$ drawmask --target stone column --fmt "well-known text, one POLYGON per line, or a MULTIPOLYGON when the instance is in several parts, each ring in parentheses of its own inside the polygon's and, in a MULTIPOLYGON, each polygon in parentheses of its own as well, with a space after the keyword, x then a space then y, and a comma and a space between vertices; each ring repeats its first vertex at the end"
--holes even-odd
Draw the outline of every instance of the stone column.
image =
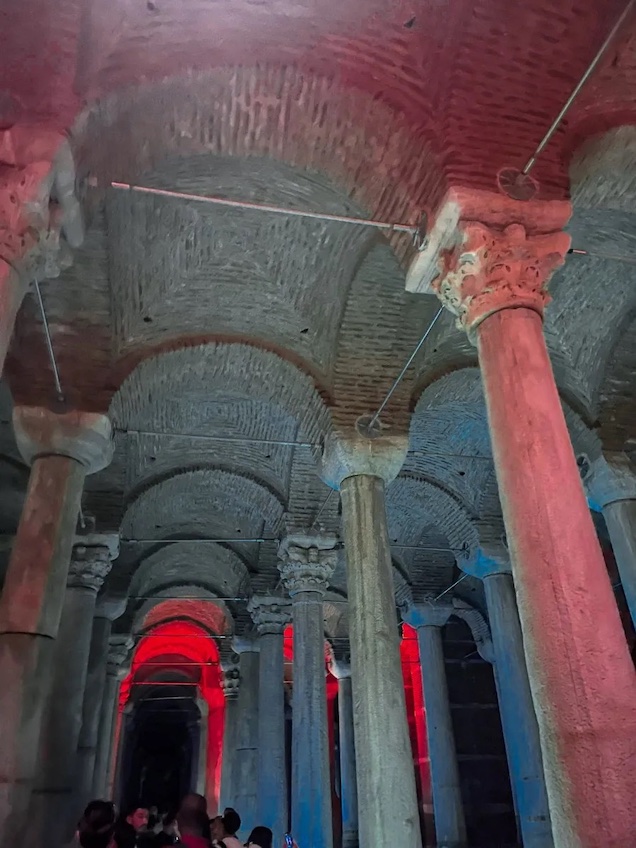
POLYGON ((431 603, 411 607, 404 611, 403 618, 410 625, 416 629, 419 649, 426 717, 426 724, 436 836, 436 843, 439 848, 464 848, 466 844, 466 831, 457 757, 448 693, 441 629, 452 613, 451 606, 435 606, 431 603))
POLYGON ((58 132, 33 124, 26 125, 16 124, 8 130, 3 130, 0 142, 0 160, 3 166, 0 181, 0 374, 2 372, 17 313, 30 282, 34 279, 43 280, 57 277, 72 261, 71 247, 80 247, 84 235, 80 205, 74 194, 75 172, 71 150, 67 140, 58 132), (56 201, 51 200, 51 190, 55 186, 56 201))
POLYGON ((208 753, 208 733, 209 707, 207 702, 203 697, 198 697, 196 702, 200 712, 199 727, 199 747, 197 763, 196 781, 193 787, 193 791, 207 798, 207 775, 208 753))
POLYGON ((43 709, 50 690, 53 673, 53 648, 61 617, 71 553, 85 476, 106 466, 112 454, 110 422, 103 416, 77 412, 55 415, 43 409, 15 407, 14 426, 17 443, 23 457, 32 467, 25 504, 12 551, 0 603, 0 724, 3 740, 0 746, 0 844, 10 844, 24 837, 29 794, 38 769, 37 752, 43 709))
POLYGON ((252 636, 234 637, 233 650, 240 655, 240 683, 237 706, 236 744, 233 781, 235 790, 235 805, 242 818, 242 831, 246 837, 259 822, 257 800, 258 796, 259 730, 259 662, 260 658, 258 640, 252 636))
POLYGON ((77 539, 71 559, 61 620, 53 652, 53 679, 50 694, 44 710, 39 743, 38 763, 29 810, 29 832, 34 835, 33 844, 52 842, 62 844, 70 840, 79 814, 73 795, 77 750, 82 718, 82 711, 93 621, 97 594, 110 570, 112 561, 118 554, 118 537, 92 534, 77 539))
POLYGON ((353 701, 350 663, 347 656, 339 659, 334 657, 331 662, 331 671, 338 681, 339 750, 342 827, 342 848, 358 848, 358 810, 356 764, 353 717, 353 701))
POLYGON ((333 830, 325 674, 326 669, 323 598, 337 561, 336 536, 298 532, 291 533, 282 541, 279 551, 279 569, 292 601, 293 637, 292 787, 292 832, 299 845, 310 845, 316 848, 331 848, 333 844, 333 830))
POLYGON ((396 844, 420 848, 421 836, 412 753, 407 718, 400 652, 400 639, 393 588, 392 566, 385 507, 385 482, 397 476, 406 452, 407 438, 398 436, 371 438, 365 434, 365 423, 360 421, 360 433, 329 442, 323 458, 323 476, 327 483, 341 492, 342 522, 347 568, 353 694, 355 702, 354 724, 358 782, 359 836, 362 847, 396 844))
POLYGON ((629 844, 636 829, 636 770, 624 766, 636 762, 636 679, 611 586, 574 457, 542 329, 542 312, 548 298, 546 288, 551 272, 563 263, 570 239, 562 230, 571 212, 568 202, 513 201, 502 195, 457 188, 447 197, 432 228, 426 248, 418 255, 406 281, 410 290, 435 290, 477 344, 496 470, 510 553, 529 676, 539 727, 554 839, 557 846, 601 845, 616 848, 629 844))
POLYGON ((258 815, 259 823, 271 828, 274 834, 274 844, 281 844, 289 822, 287 803, 287 781, 285 751, 284 657, 283 652, 283 630, 290 621, 290 604, 281 597, 262 596, 251 598, 248 607, 257 629, 260 655, 259 674, 258 749, 258 815))
POLYGON ((591 472, 587 481, 588 490, 595 506, 602 510, 632 621, 636 628, 636 475, 625 454, 609 453, 594 461, 591 466, 591 472))
POLYGON ((101 709, 104 693, 110 639, 113 621, 124 613, 126 605, 126 598, 107 597, 98 602, 93 625, 82 713, 82 724, 78 746, 75 794, 80 811, 93 797, 93 782, 98 741, 101 709))
POLYGON ((236 808, 234 775, 235 771, 236 742, 238 713, 238 699, 240 684, 240 673, 239 666, 231 660, 221 661, 221 681, 225 702, 221 782, 220 803, 220 811, 229 806, 236 808))
POLYGON ((128 661, 133 643, 131 637, 119 636, 111 636, 109 646, 103 697, 100 711, 98 740, 96 752, 92 794, 94 798, 110 798, 112 794, 111 777, 111 770, 113 766, 113 749, 118 703, 120 683, 129 674, 129 666, 128 661))
POLYGON ((487 556, 481 551, 473 564, 462 564, 463 570, 483 581, 489 620, 500 713, 515 807, 524 848, 550 848, 553 844, 548 802, 541 754, 539 730, 530 688, 513 582, 509 564, 503 557, 496 559, 487 556))

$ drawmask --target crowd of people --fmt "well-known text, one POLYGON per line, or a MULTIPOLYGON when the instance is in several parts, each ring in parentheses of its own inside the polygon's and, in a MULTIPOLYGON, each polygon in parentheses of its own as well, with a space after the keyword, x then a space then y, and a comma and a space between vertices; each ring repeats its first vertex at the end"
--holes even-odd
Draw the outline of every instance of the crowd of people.
POLYGON ((272 831, 268 827, 256 826, 244 844, 236 837, 241 827, 241 818, 233 808, 227 808, 223 814, 210 818, 207 809, 207 802, 204 796, 191 793, 184 797, 176 814, 159 815, 157 810, 138 806, 125 811, 118 817, 113 802, 100 800, 90 801, 78 825, 73 845, 83 848, 162 848, 173 845, 189 848, 244 848, 274 848, 272 831))

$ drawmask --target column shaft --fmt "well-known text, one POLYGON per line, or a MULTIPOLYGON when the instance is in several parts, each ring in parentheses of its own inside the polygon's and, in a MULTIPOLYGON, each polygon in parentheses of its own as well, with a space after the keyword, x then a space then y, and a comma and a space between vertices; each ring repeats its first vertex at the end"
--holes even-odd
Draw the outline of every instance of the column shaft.
POLYGON ((554 837, 556 845, 622 848, 632 840, 636 825, 636 770, 625 768, 625 763, 636 762, 636 680, 603 558, 584 495, 543 336, 541 317, 531 309, 519 308, 499 310, 485 319, 476 332, 496 469, 510 550, 531 688, 539 724, 554 837))
POLYGON ((224 727, 223 744, 220 801, 220 811, 229 806, 236 808, 234 775, 235 767, 236 738, 238 714, 238 702, 234 695, 225 699, 224 727))
POLYGON ((606 504, 603 508, 603 514, 607 527, 625 595, 632 620, 636 628, 636 500, 621 500, 606 504))
POLYGON ((234 769, 235 805, 242 818, 242 831, 247 835, 258 823, 258 809, 257 805, 258 791, 257 781, 259 766, 259 667, 260 655, 256 650, 241 652, 240 669, 241 681, 237 704, 236 744, 234 769))
POLYGON ((358 848, 358 810, 356 764, 353 718, 353 707, 352 684, 350 677, 338 677, 338 705, 341 805, 343 836, 343 848, 358 848))
POLYGON ((106 798, 110 796, 108 784, 113 753, 113 738, 115 726, 115 719, 118 703, 119 687, 120 683, 116 670, 108 668, 105 680, 103 698, 100 711, 98 743, 97 744, 92 794, 94 798, 106 798))
POLYGON ((429 754, 436 837, 439 848, 463 848, 466 844, 466 833, 456 750, 449 701, 441 632, 441 628, 437 626, 419 626, 417 630, 425 705, 427 737, 429 754))
POLYGON ((274 834, 274 844, 280 844, 288 827, 287 794, 287 780, 285 754, 284 674, 283 637, 282 633, 264 633, 259 636, 260 657, 259 678, 259 707, 258 724, 259 734, 258 779, 258 799, 259 823, 271 828, 274 834))
POLYGON ((293 703, 292 726, 292 831, 299 845, 310 845, 316 848, 331 848, 333 840, 329 754, 329 739, 327 725, 325 650, 322 593, 305 591, 292 595, 293 633, 293 703))
POLYGON ((347 571, 353 692, 356 705, 354 720, 357 765, 360 845, 364 848, 394 844, 420 848, 421 840, 412 753, 409 736, 401 667, 399 637, 394 595, 384 498, 384 483, 380 478, 369 475, 346 477, 341 484, 344 535, 347 571))
POLYGON ((93 783, 99 734, 100 717, 106 678, 106 668, 112 623, 108 618, 95 617, 93 626, 82 714, 82 723, 78 747, 76 778, 76 796, 80 807, 93 798, 93 783))
POLYGON ((524 848, 550 848, 553 842, 540 746, 539 730, 531 694, 523 647, 523 641, 516 603, 512 576, 504 572, 484 577, 484 584, 494 652, 500 712, 517 815, 524 848))
POLYGON ((3 740, 0 746, 0 844, 11 844, 23 838, 29 793, 38 768, 37 759, 38 744, 44 705, 49 694, 53 672, 52 652, 61 617, 71 552, 86 469, 78 462, 65 456, 46 456, 34 459, 25 503, 10 560, 0 603, 0 723, 3 740))

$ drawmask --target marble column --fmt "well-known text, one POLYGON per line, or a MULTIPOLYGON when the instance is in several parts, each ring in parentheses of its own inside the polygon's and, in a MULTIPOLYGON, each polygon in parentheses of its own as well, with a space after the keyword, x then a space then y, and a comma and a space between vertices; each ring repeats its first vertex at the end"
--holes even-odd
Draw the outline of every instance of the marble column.
POLYGON ((221 683, 223 691, 225 704, 220 800, 220 811, 229 806, 237 809, 235 795, 235 783, 234 779, 236 763, 236 741, 238 717, 238 698, 240 686, 240 668, 233 660, 221 660, 221 683))
POLYGON ((592 462, 590 476, 586 481, 589 493, 594 505, 602 510, 631 618, 636 628, 636 474, 625 454, 609 453, 592 462))
POLYGON ((392 567, 385 506, 385 482, 394 479, 403 464, 408 439, 402 436, 370 438, 362 421, 359 431, 328 440, 323 458, 322 474, 327 484, 341 491, 342 523, 347 569, 353 697, 355 702, 354 725, 358 783, 359 840, 362 848, 395 844, 421 848, 421 836, 414 769, 407 717, 400 653, 400 639, 394 595, 392 567))
POLYGON ((338 706, 339 752, 342 829, 342 848, 358 848, 359 843, 358 832, 358 812, 356 762, 353 717, 353 702, 350 660, 348 656, 338 658, 334 657, 331 662, 331 671, 338 681, 338 706))
POLYGON ((61 619, 53 654, 53 679, 50 693, 44 711, 39 743, 38 766, 30 801, 28 830, 33 836, 33 844, 52 842, 62 844, 69 841, 81 811, 74 803, 73 792, 76 769, 76 756, 82 718, 82 711, 94 614, 97 594, 110 570, 112 561, 118 554, 118 537, 92 534, 77 539, 71 558, 61 619))
POLYGON ((630 844, 636 831, 636 769, 624 767, 636 761, 636 677, 600 546, 580 479, 544 337, 542 320, 550 275, 564 260, 571 239, 562 231, 572 210, 568 202, 516 201, 493 193, 459 189, 449 192, 431 228, 429 241, 408 273, 407 288, 422 291, 434 289, 477 345, 497 479, 508 541, 531 690, 539 726, 547 790, 555 844, 571 846, 596 845, 617 848, 630 844))
POLYGON ((458 765, 448 692, 441 629, 452 613, 452 607, 425 603, 406 609, 403 614, 404 621, 416 629, 419 649, 426 717, 426 726, 429 755, 436 837, 438 848, 463 848, 467 844, 466 831, 458 765))
POLYGON ((290 603, 281 597, 255 596, 250 601, 248 607, 259 635, 258 643, 260 656, 259 671, 258 748, 258 813, 259 823, 270 828, 274 834, 274 844, 282 844, 283 836, 289 825, 285 747, 284 657, 283 652, 283 634, 285 626, 290 622, 290 603))
POLYGON ((235 791, 235 804, 240 813, 242 820, 241 832, 247 837, 254 826, 259 823, 257 800, 258 796, 259 730, 259 670, 260 658, 258 640, 252 635, 234 638, 232 647, 240 656, 240 684, 237 703, 236 746, 235 750, 233 780, 235 791))
POLYGON ((15 407, 14 428, 19 451, 32 467, 26 499, 10 559, 0 603, 0 724, 3 740, 0 746, 0 843, 9 845, 24 838, 29 796, 38 769, 37 754, 43 711, 49 693, 54 671, 53 650, 61 618, 71 553, 85 476, 106 466, 112 457, 111 425, 105 416, 73 412, 58 416, 39 408, 15 407))
POLYGON ((208 733, 209 707, 207 702, 203 697, 198 697, 196 701, 200 713, 199 726, 197 767, 193 787, 193 791, 207 798, 207 775, 208 753, 208 733))
POLYGON ((54 279, 73 262, 71 249, 81 246, 84 233, 80 204, 75 196, 75 170, 70 145, 62 133, 36 125, 16 123, 9 129, 3 129, 3 169, 0 199, 0 374, 10 344, 16 316, 31 280, 54 279), (55 186, 56 200, 51 201, 51 192, 55 186))
POLYGON ((94 798, 112 798, 112 779, 114 768, 114 742, 120 684, 129 672, 129 659, 133 643, 130 637, 117 635, 110 637, 103 695, 100 711, 98 740, 96 752, 92 794, 94 798))
POLYGON ((517 819, 524 848, 551 848, 553 841, 541 751, 539 730, 530 688, 513 580, 507 554, 502 545, 499 554, 491 557, 480 550, 472 563, 460 563, 464 571, 483 581, 489 619, 493 659, 500 713, 517 819))
POLYGON ((110 639, 113 621, 124 613, 126 606, 126 597, 104 597, 97 604, 93 625, 82 713, 82 722, 78 746, 75 788, 75 796, 78 808, 82 809, 93 797, 93 782, 98 741, 101 709, 104 693, 110 639))
POLYGON ((292 832, 299 845, 310 845, 316 848, 333 848, 333 832, 325 673, 326 669, 323 598, 337 561, 336 536, 320 533, 293 532, 284 538, 279 549, 279 569, 285 586, 292 599, 293 640, 292 781, 292 832))

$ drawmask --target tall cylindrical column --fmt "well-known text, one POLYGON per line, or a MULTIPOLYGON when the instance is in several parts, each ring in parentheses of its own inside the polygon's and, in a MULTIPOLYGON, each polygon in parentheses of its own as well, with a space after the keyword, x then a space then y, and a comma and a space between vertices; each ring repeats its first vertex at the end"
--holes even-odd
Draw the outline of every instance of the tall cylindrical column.
POLYGON ((258 823, 258 809, 257 805, 258 789, 257 783, 259 756, 259 648, 257 639, 241 637, 233 640, 233 648, 240 656, 240 684, 237 703, 236 743, 234 768, 235 808, 240 811, 242 822, 241 832, 247 836, 258 823))
POLYGON ((554 839, 557 845, 615 848, 631 843, 636 827, 636 769, 625 769, 625 764, 636 762, 636 679, 608 575, 580 479, 543 333, 542 318, 550 273, 563 262, 570 243, 562 229, 572 209, 566 202, 517 202, 504 196, 464 189, 447 198, 433 226, 436 234, 417 258, 420 280, 425 276, 477 344, 495 466, 512 565, 530 683, 539 727, 554 839), (444 244, 442 262, 437 249, 444 244))
POLYGON ((221 683, 224 695, 225 704, 220 803, 220 809, 222 810, 229 806, 236 807, 234 776, 236 772, 236 742, 238 715, 238 699, 240 684, 240 673, 239 666, 231 660, 221 661, 221 683))
POLYGON ((353 693, 356 705, 354 720, 357 767, 360 845, 364 848, 380 845, 400 844, 421 848, 421 839, 412 753, 410 743, 401 666, 399 633, 395 603, 385 509, 384 482, 379 476, 360 475, 343 478, 341 485, 343 528, 346 555, 353 693))
POLYGON ((287 805, 287 781, 285 751, 284 659, 283 652, 283 630, 290 620, 289 603, 282 598, 266 597, 253 597, 250 602, 249 608, 258 631, 260 659, 259 670, 259 700, 258 723, 259 750, 258 763, 258 809, 259 823, 273 829, 275 844, 282 843, 283 835, 287 831, 289 819, 287 805))
POLYGON ((81 811, 93 797, 93 781, 99 733, 101 706, 103 700, 110 638, 112 627, 112 622, 125 612, 126 598, 104 598, 97 606, 93 625, 82 713, 82 722, 78 746, 76 775, 74 796, 77 800, 77 806, 81 811))
POLYGON ((0 749, 0 844, 10 844, 23 838, 26 829, 28 798, 38 769, 37 754, 42 715, 53 677, 53 648, 61 617, 71 552, 85 475, 106 466, 112 454, 110 425, 106 417, 75 412, 57 416, 43 409, 17 407, 14 411, 14 427, 19 450, 32 467, 27 495, 10 560, 0 601, 0 723, 3 739, 0 749))
POLYGON ((62 844, 70 839, 81 810, 73 802, 73 792, 76 769, 76 756, 82 717, 82 710, 94 613, 97 594, 111 568, 111 561, 118 551, 118 536, 106 537, 93 534, 80 539, 73 549, 61 619, 53 654, 53 679, 50 693, 44 712, 39 743, 38 765, 31 797, 28 828, 33 844, 49 842, 62 844))
POLYGON ((333 834, 325 674, 326 670, 323 597, 336 564, 335 535, 292 533, 281 542, 279 569, 292 600, 293 634, 293 704, 292 727, 292 831, 299 845, 310 845, 316 848, 332 848, 333 834))
POLYGON ((549 848, 553 843, 541 753, 539 731, 526 666, 521 629, 516 604, 512 576, 504 572, 494 572, 484 577, 484 583, 495 661, 500 712, 517 815, 524 848, 549 848))
POLYGON ((199 696, 196 701, 200 714, 198 722, 199 731, 198 736, 198 746, 197 767, 195 776, 195 780, 192 786, 193 791, 207 798, 208 735, 209 707, 206 700, 199 696))
POLYGON ((430 766, 436 837, 439 848, 463 848, 466 844, 466 831, 458 765, 448 692, 441 629, 450 616, 451 608, 425 605, 411 608, 405 614, 405 620, 416 629, 418 641, 425 707, 427 737, 430 766))
POLYGON ((350 662, 344 658, 332 659, 331 670, 338 681, 338 708, 339 752, 342 828, 342 848, 358 848, 359 843, 358 826, 358 810, 356 764, 353 717, 354 713, 350 662))
POLYGON ((132 645, 132 640, 124 636, 112 636, 109 642, 109 646, 103 695, 99 719, 99 731, 96 752, 92 794, 94 798, 110 798, 112 794, 110 783, 111 766, 113 759, 113 748, 120 684, 129 671, 127 662, 132 645))
POLYGON ((590 495, 596 507, 601 509, 607 528, 625 596, 632 621, 636 628, 636 474, 625 454, 608 453, 592 462, 590 474, 586 481, 590 495))

